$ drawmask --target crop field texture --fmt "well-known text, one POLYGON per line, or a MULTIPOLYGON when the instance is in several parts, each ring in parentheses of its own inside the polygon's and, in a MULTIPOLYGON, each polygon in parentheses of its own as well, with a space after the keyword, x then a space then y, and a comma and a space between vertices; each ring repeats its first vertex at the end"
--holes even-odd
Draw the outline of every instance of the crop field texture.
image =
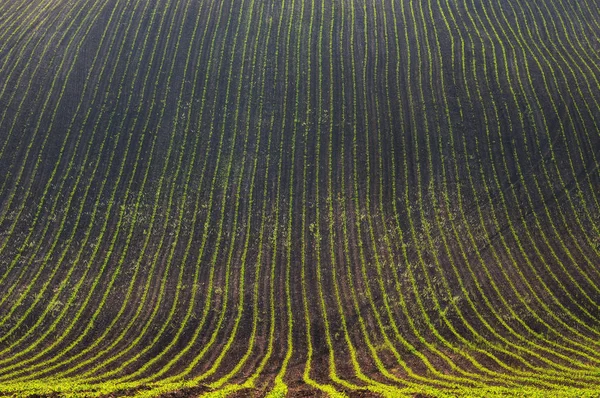
POLYGON ((600 2, 585 0, 0 0, 0 396, 160 396, 505 397, 599 397, 600 381, 600 2))

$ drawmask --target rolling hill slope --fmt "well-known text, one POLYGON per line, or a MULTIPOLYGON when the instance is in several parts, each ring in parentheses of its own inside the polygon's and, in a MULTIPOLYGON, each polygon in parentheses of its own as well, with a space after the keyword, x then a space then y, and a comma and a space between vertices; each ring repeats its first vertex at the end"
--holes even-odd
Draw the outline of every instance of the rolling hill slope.
POLYGON ((0 396, 54 395, 59 396, 265 396, 596 396, 600 383, 600 9, 594 0, 503 1, 445 0, 212 0, 0 0, 0 396))

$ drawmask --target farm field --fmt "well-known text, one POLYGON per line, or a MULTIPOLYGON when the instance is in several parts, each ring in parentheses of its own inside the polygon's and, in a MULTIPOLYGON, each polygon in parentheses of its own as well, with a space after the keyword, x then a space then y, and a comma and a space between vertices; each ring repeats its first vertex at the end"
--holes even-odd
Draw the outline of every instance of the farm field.
POLYGON ((0 397, 503 397, 600 397, 600 3, 593 0, 86 0, 0 0, 0 397))

